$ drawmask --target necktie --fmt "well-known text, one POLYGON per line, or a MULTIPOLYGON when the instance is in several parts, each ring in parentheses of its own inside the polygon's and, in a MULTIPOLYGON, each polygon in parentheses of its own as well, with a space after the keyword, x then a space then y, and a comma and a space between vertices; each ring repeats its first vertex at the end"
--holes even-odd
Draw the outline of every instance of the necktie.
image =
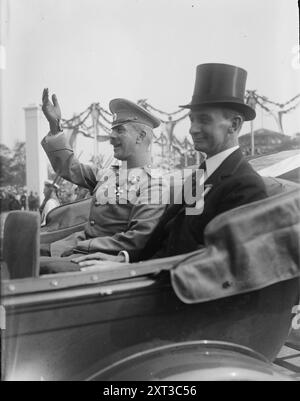
POLYGON ((204 171, 205 174, 207 170, 206 161, 204 161, 200 164, 199 169, 205 170, 204 171))
MULTIPOLYGON (((199 169, 199 170, 203 170, 204 178, 205 180, 206 178, 206 173, 207 169, 206 162, 205 160, 200 164, 199 169)), ((193 188, 196 184, 196 172, 193 172, 193 179, 192 177, 193 188)))

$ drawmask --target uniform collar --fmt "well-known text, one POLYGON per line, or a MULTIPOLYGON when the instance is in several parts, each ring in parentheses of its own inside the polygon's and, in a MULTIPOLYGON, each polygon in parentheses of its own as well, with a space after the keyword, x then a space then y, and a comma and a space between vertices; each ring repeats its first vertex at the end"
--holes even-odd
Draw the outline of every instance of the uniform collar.
MULTIPOLYGON (((128 171, 141 170, 139 171, 143 170, 148 173, 150 174, 152 169, 152 165, 148 163, 148 164, 141 166, 133 167, 128 169, 128 171)), ((112 167, 119 169, 122 169, 122 166, 115 165, 115 166, 112 167)))

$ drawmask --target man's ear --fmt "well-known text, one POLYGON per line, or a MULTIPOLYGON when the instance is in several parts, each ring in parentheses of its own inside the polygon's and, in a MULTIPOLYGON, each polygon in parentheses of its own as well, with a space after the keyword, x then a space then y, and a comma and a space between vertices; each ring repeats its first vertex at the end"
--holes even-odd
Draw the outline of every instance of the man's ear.
POLYGON ((234 116, 231 121, 231 125, 228 132, 233 133, 239 132, 240 129, 243 123, 243 120, 241 116, 234 116))
POLYGON ((142 143, 144 139, 146 136, 146 132, 142 130, 142 131, 139 132, 136 140, 136 143, 142 143))

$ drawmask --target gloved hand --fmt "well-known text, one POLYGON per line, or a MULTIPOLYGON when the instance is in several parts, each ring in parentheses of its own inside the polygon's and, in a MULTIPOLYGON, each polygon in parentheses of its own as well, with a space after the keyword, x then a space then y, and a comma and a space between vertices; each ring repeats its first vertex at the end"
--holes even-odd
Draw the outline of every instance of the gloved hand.
POLYGON ((43 105, 42 106, 42 110, 45 116, 49 123, 51 134, 54 135, 61 131, 60 124, 61 116, 61 112, 56 95, 54 94, 52 95, 52 99, 53 105, 49 99, 49 92, 48 88, 43 89, 42 101, 43 105))

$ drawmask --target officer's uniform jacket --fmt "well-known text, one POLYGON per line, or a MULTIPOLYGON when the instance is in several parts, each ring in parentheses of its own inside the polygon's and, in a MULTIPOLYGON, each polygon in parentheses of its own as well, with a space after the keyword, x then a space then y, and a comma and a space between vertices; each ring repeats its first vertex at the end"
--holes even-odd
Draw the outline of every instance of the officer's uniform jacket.
POLYGON ((62 133, 54 136, 48 135, 42 140, 42 145, 56 173, 67 180, 82 187, 88 188, 93 195, 93 199, 88 222, 85 230, 71 235, 64 239, 51 244, 51 256, 60 256, 65 251, 73 249, 88 253, 99 251, 112 254, 117 254, 123 250, 129 251, 133 250, 138 253, 142 250, 164 211, 167 203, 169 190, 166 182, 162 177, 147 166, 128 170, 128 175, 120 168, 116 166, 108 169, 100 169, 80 163, 75 157, 72 149, 66 140, 66 136, 62 133))

